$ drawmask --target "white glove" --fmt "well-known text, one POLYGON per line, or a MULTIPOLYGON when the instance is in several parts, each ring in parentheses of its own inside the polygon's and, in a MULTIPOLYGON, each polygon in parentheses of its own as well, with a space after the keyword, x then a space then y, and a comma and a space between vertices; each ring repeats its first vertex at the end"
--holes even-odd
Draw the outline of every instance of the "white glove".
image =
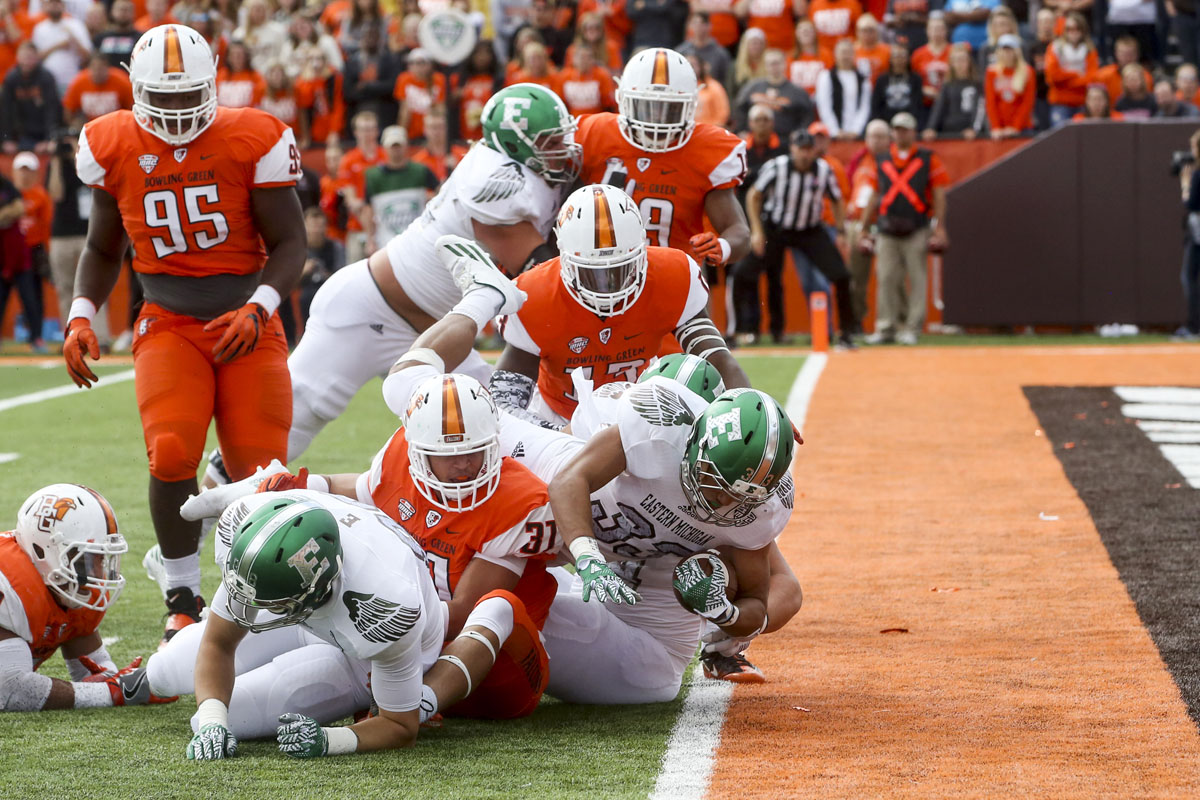
POLYGON ((242 480, 202 491, 199 495, 190 496, 180 507, 180 514, 183 519, 193 521, 211 517, 218 519, 228 506, 240 499, 255 493, 260 485, 272 475, 287 472, 287 468, 276 459, 265 467, 259 467, 253 475, 242 480))

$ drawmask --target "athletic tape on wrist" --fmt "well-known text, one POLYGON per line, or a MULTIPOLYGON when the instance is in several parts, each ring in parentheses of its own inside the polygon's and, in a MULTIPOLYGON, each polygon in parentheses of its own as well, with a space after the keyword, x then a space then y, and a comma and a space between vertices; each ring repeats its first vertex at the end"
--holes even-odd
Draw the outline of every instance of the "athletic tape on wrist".
POLYGON ((310 490, 326 493, 330 493, 331 486, 327 476, 310 474, 308 478, 306 488, 310 490))
POLYGON ((216 724, 228 728, 228 709, 223 702, 215 698, 209 698, 199 704, 196 713, 197 731, 210 724, 216 724))
POLYGON ((577 563, 585 556, 591 556, 603 564, 605 560, 601 554, 599 549, 597 540, 593 537, 587 536, 584 536, 575 538, 569 545, 569 549, 577 563))
POLYGON ((395 363, 414 362, 425 364, 432 367, 439 373, 446 373, 444 359, 436 353, 433 349, 424 347, 412 348, 402 355, 395 363))
POLYGON ((729 260, 731 253, 731 246, 727 240, 723 238, 717 238, 721 249, 721 258, 723 263, 729 260))
POLYGON ((327 750, 326 755, 332 756, 350 754, 357 751, 358 741, 357 735, 350 727, 327 727, 322 729, 325 734, 327 743, 327 750))
POLYGON ((278 308, 281 302, 281 297, 279 292, 272 286, 265 284, 260 284, 248 300, 249 303, 256 303, 264 308, 268 316, 272 315, 278 308))
POLYGON ((86 297, 76 297, 72 302, 68 315, 68 328, 71 319, 80 318, 86 319, 90 323, 95 317, 97 310, 95 303, 86 297))

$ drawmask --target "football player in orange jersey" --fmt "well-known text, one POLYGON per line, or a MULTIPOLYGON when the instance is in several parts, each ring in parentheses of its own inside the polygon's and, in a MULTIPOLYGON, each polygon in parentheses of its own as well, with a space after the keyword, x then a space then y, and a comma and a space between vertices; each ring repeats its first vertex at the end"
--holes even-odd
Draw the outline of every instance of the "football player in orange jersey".
POLYGON ((21 505, 15 531, 0 533, 0 711, 30 711, 134 705, 173 702, 177 697, 163 698, 152 695, 139 657, 126 669, 117 670, 97 630, 107 610, 115 602, 125 583, 119 571, 121 555, 128 549, 108 501, 93 490, 74 484, 53 484, 34 493, 21 505), (38 674, 36 670, 60 647, 72 680, 65 681, 38 674))
POLYGON ((738 137, 714 125, 694 122, 698 84, 693 68, 683 56, 672 50, 652 47, 633 56, 624 68, 616 93, 619 112, 581 116, 575 140, 583 146, 582 180, 619 186, 636 200, 652 245, 679 249, 712 266, 739 260, 749 253, 749 224, 734 192, 746 173, 745 145, 738 137), (714 230, 704 230, 705 216, 714 230))
POLYGON ((253 473, 254 467, 285 456, 292 405, 287 346, 276 309, 296 284, 307 253, 303 215, 294 187, 302 169, 291 128, 261 110, 216 108, 215 61, 204 37, 189 27, 173 24, 156 27, 141 36, 130 58, 134 106, 88 122, 79 139, 77 170, 82 182, 93 187, 93 202, 86 245, 79 263, 63 352, 69 373, 78 386, 89 387, 98 379, 84 360, 100 355, 91 320, 114 286, 129 242, 146 300, 136 325, 133 345, 137 397, 149 460, 151 513, 168 577, 166 639, 200 617, 199 525, 181 520, 178 506, 197 489, 196 474, 210 420, 215 419, 226 468, 235 479, 253 473))
POLYGON ((546 427, 562 428, 576 407, 571 372, 580 367, 596 386, 622 380, 634 382, 673 332, 686 352, 711 360, 729 387, 749 387, 749 380, 707 315, 708 290, 698 265, 684 252, 666 247, 648 247, 642 217, 632 199, 617 187, 595 184, 577 189, 563 205, 556 227, 560 256, 521 274, 515 283, 530 296, 519 312, 500 321, 506 344, 489 386, 503 410, 546 427))

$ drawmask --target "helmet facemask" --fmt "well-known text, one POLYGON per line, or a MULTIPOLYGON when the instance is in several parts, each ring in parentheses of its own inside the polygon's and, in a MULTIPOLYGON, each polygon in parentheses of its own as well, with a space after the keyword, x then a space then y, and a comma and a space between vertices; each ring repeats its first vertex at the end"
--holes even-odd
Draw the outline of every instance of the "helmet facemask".
MULTIPOLYGON (((275 600, 259 599, 256 595, 256 589, 236 572, 226 570, 222 582, 232 601, 229 608, 236 624, 253 632, 260 632, 302 623, 318 608, 326 602, 332 589, 332 581, 324 586, 324 590, 318 594, 318 583, 314 583, 303 595, 275 600), (262 611, 273 614, 274 618, 264 621, 257 621, 257 613, 262 611)), ((341 559, 339 555, 337 567, 340 573, 341 559)))
POLYGON ((647 264, 646 245, 644 240, 630 250, 615 251, 612 256, 604 257, 575 255, 564 250, 560 255, 561 275, 565 287, 574 299, 586 308, 603 317, 619 315, 635 303, 644 289, 647 264))
POLYGON ((114 603, 125 585, 125 579, 120 573, 121 555, 129 550, 124 538, 119 533, 102 536, 99 541, 79 542, 64 542, 58 533, 51 538, 51 550, 57 550, 56 566, 43 577, 47 585, 67 606, 103 611, 114 603))
POLYGON ((696 96, 672 91, 666 86, 655 86, 648 89, 618 89, 619 119, 620 129, 630 143, 649 152, 669 152, 683 147, 691 138, 695 124, 696 96))
POLYGON ((722 527, 742 525, 756 507, 767 501, 773 492, 763 487, 741 480, 727 481, 714 463, 700 455, 693 464, 685 459, 681 465, 681 482, 697 520, 722 527))
POLYGON ((170 145, 178 146, 189 143, 199 136, 214 121, 217 105, 215 78, 210 78, 198 80, 186 80, 170 83, 162 82, 134 81, 133 86, 134 105, 132 109, 136 120, 141 127, 170 145), (186 95, 193 92, 197 94, 198 102, 183 108, 173 108, 162 103, 166 97, 186 95))
POLYGON ((579 174, 582 166, 582 147, 574 141, 574 135, 577 125, 571 118, 563 127, 540 131, 531 140, 523 131, 515 130, 516 135, 528 144, 534 154, 526 162, 526 166, 543 177, 548 183, 563 184, 572 183, 579 174))
POLYGON ((440 508, 452 512, 466 511, 479 507, 489 499, 499 486, 501 471, 501 459, 498 434, 484 439, 464 442, 459 445, 447 444, 429 445, 409 440, 410 474, 422 496, 440 508), (463 456, 482 452, 482 462, 476 476, 462 481, 448 481, 439 479, 429 457, 463 456))

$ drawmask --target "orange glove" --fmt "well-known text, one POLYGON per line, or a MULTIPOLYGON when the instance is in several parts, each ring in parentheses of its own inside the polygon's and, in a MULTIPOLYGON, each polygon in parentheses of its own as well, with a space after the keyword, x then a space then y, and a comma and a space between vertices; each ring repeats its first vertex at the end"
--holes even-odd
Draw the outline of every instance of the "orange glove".
POLYGON ((289 473, 280 473, 270 476, 258 486, 256 493, 285 491, 293 489, 307 489, 309 473, 308 468, 301 468, 296 476, 289 473))
POLYGON ((115 706, 171 703, 177 701, 179 696, 167 697, 160 697, 152 693, 146 673, 146 668, 140 666, 142 658, 138 657, 127 667, 115 673, 109 672, 86 656, 81 656, 79 660, 92 674, 82 682, 97 682, 107 684, 115 706))
POLYGON ((63 349, 63 354, 69 375, 77 386, 88 388, 99 379, 84 360, 85 354, 96 360, 100 357, 100 347, 96 336, 88 320, 83 317, 74 317, 68 322, 67 334, 63 349))
POLYGON ((690 238, 689 243, 697 261, 712 266, 717 266, 723 263, 724 259, 719 239, 714 232, 703 232, 690 238))
POLYGON ((212 350, 215 360, 221 363, 228 363, 240 356, 248 354, 254 350, 262 333, 265 329, 270 317, 265 308, 257 303, 248 303, 240 308, 226 313, 208 323, 203 330, 210 331, 226 326, 226 330, 212 350))

